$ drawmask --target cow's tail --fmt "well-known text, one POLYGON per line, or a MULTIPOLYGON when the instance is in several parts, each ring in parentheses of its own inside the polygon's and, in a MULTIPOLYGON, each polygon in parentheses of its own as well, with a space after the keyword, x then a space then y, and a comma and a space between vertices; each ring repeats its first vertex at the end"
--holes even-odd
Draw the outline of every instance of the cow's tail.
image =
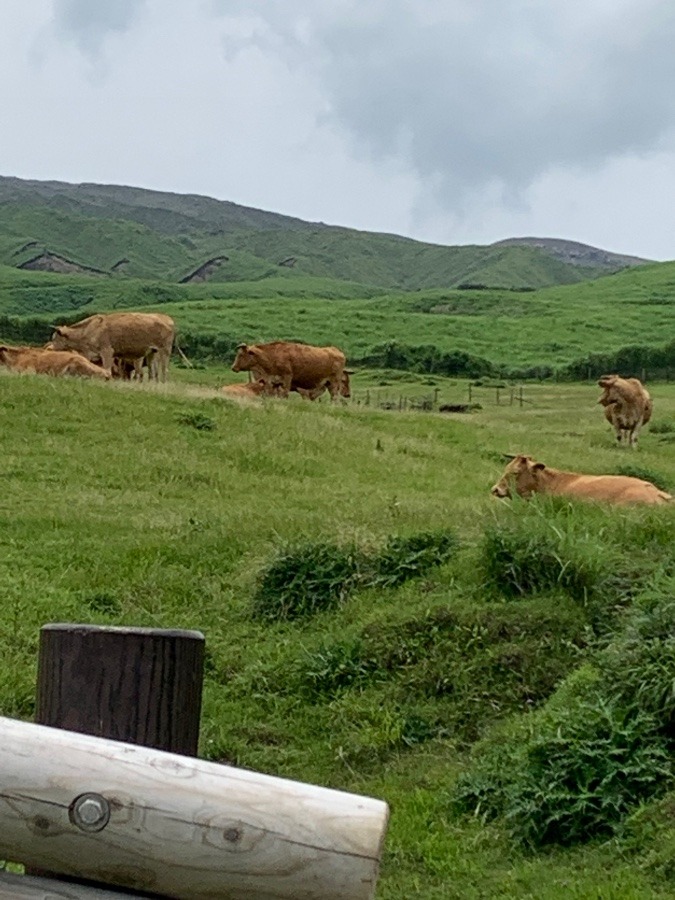
POLYGON ((174 347, 180 356, 182 360, 189 368, 193 368, 192 364, 180 347, 177 343, 174 343, 174 347))

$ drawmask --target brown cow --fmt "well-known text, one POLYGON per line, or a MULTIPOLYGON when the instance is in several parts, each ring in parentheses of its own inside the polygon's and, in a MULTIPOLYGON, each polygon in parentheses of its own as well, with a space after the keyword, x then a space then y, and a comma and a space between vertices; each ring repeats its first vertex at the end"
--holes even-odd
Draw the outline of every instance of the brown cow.
POLYGON ((246 399, 258 398, 264 396, 287 396, 282 393, 282 386, 277 382, 270 382, 263 379, 255 381, 241 383, 237 383, 226 385, 220 388, 220 392, 227 397, 241 398, 246 399))
POLYGON ((95 314, 71 326, 57 326, 52 336, 52 345, 59 350, 76 350, 91 360, 100 358, 105 369, 111 372, 115 356, 136 360, 145 359, 152 348, 156 348, 155 364, 150 368, 150 377, 163 381, 167 379, 168 366, 175 336, 175 326, 172 317, 156 313, 121 312, 109 314, 95 314))
POLYGON ((514 489, 519 496, 529 499, 535 493, 563 496, 591 501, 601 501, 618 504, 658 504, 672 501, 673 497, 649 482, 634 477, 615 475, 587 475, 553 469, 525 454, 512 457, 501 478, 490 490, 493 495, 500 498, 512 497, 514 489))
POLYGON ((603 393, 597 402, 604 406, 605 417, 615 430, 617 440, 620 444, 623 438, 632 448, 636 449, 640 428, 650 420, 653 408, 651 397, 640 381, 636 378, 624 379, 616 374, 603 376, 599 379, 598 385, 603 388, 603 393))
POLYGON ((93 363, 77 352, 56 350, 33 347, 12 347, 4 345, 0 347, 0 363, 13 371, 57 376, 61 375, 98 378, 106 380, 110 379, 110 374, 99 366, 93 363))
POLYGON ((282 388, 282 396, 288 396, 290 389, 313 392, 321 386, 321 391, 328 389, 332 400, 337 399, 341 388, 346 360, 343 352, 334 347, 319 347, 293 342, 277 341, 271 343, 255 345, 240 344, 232 367, 232 371, 251 371, 254 380, 279 378, 282 388))
MULTIPOLYGON (((291 392, 297 392, 305 399, 314 401, 326 391, 330 389, 330 384, 329 379, 324 379, 319 385, 309 390, 299 386, 294 381, 291 386, 291 392)), ((348 400, 351 396, 350 376, 354 372, 345 369, 342 376, 339 387, 339 395, 348 400)))

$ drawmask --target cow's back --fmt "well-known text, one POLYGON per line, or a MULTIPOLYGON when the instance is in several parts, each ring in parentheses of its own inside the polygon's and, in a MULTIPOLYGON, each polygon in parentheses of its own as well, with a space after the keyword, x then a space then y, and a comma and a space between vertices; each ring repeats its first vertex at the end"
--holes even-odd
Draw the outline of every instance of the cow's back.
POLYGON ((272 342, 266 345, 258 345, 264 348, 265 358, 270 366, 270 371, 291 372, 294 381, 301 387, 314 387, 319 379, 331 377, 341 377, 346 361, 344 353, 334 346, 321 347, 291 342, 272 342))
POLYGON ((175 335, 175 325, 172 318, 163 314, 127 312, 110 314, 104 317, 104 321, 101 325, 101 339, 112 347, 117 355, 131 358, 144 356, 148 349, 153 346, 170 353, 175 335))

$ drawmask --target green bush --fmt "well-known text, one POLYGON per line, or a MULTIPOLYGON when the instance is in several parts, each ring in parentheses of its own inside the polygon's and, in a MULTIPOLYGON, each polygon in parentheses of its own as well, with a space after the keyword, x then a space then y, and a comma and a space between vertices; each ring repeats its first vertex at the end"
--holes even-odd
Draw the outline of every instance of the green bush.
POLYGON ((675 421, 660 421, 649 424, 649 432, 659 434, 668 434, 675 433, 675 421))
POLYGON ((193 412, 179 415, 178 420, 180 423, 200 431, 211 431, 216 429, 216 423, 212 418, 200 412, 193 412))
POLYGON ((605 698, 600 675, 594 670, 584 669, 571 676, 558 697, 554 696, 547 706, 500 740, 495 737, 484 746, 474 769, 458 779, 453 798, 454 810, 477 814, 486 819, 502 818, 515 838, 533 849, 551 843, 572 844, 611 833, 628 813, 672 780, 672 763, 654 716, 637 709, 629 709, 605 698))
POLYGON ((253 599, 253 612, 256 617, 273 620, 289 620, 304 617, 334 608, 344 601, 356 583, 361 569, 362 553, 355 547, 343 548, 328 542, 318 543, 306 542, 282 548, 260 575, 253 599))
POLYGON ((564 534, 547 527, 531 530, 519 523, 515 527, 493 526, 486 528, 482 550, 484 571, 489 585, 496 593, 508 598, 515 598, 560 589, 577 601, 586 602, 592 594, 598 590, 604 574, 598 560, 573 543, 566 540, 564 534))
POLYGON ((641 709, 655 717, 660 731, 668 741, 671 748, 675 747, 675 577, 670 577, 654 584, 641 598, 629 615, 622 633, 601 653, 601 664, 606 674, 608 689, 617 701, 633 709, 641 709))
POLYGON ((452 555, 458 546, 458 541, 450 531, 439 531, 435 532, 422 532, 405 537, 391 536, 382 550, 372 558, 372 574, 370 580, 374 586, 397 586, 408 580, 425 574, 432 568, 446 562, 452 555))
POLYGON ((425 574, 433 567, 445 562, 458 545, 457 540, 448 531, 438 532, 425 532, 405 537, 391 537, 380 552, 369 553, 353 545, 345 548, 328 542, 313 543, 309 542, 283 548, 261 574, 254 594, 253 611, 257 617, 282 620, 302 617, 340 605, 355 587, 398 586, 410 579, 425 574))

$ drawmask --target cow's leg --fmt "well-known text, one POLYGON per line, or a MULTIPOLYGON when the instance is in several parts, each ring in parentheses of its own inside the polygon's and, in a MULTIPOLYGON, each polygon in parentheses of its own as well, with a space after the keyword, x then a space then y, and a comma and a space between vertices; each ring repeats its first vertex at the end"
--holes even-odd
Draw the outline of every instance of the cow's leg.
POLYGON ((636 450, 638 447, 638 440, 640 428, 640 423, 638 423, 629 431, 629 438, 632 449, 636 450))
POLYGON ((141 382, 143 381, 143 370, 144 358, 140 357, 133 360, 133 375, 135 379, 141 382))
POLYGON ((113 347, 103 348, 100 352, 101 362, 102 368, 107 372, 110 377, 112 377, 112 371, 114 358, 113 347))
POLYGON ((149 369, 149 378, 163 382, 167 381, 168 374, 169 356, 164 349, 160 349, 154 356, 149 369))
POLYGON ((325 382, 325 386, 329 392, 332 403, 340 400, 340 388, 341 376, 337 378, 329 380, 325 382))

